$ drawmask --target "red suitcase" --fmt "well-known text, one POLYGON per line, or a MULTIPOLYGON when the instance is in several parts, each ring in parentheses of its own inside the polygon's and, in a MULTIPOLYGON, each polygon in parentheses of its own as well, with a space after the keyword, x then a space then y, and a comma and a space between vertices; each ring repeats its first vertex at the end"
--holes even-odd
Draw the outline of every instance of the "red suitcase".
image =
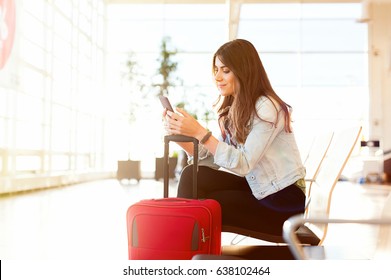
POLYGON ((199 200, 199 199, 168 198, 168 150, 170 141, 181 142, 193 142, 194 146, 193 197, 197 198, 198 140, 193 138, 177 135, 165 137, 164 162, 164 198, 160 199, 151 199, 139 201, 128 208, 127 215, 128 247, 128 253, 129 259, 134 259, 143 260, 150 259, 155 260, 162 259, 171 260, 190 259, 197 254, 221 254, 221 208, 217 201, 210 199, 199 200))

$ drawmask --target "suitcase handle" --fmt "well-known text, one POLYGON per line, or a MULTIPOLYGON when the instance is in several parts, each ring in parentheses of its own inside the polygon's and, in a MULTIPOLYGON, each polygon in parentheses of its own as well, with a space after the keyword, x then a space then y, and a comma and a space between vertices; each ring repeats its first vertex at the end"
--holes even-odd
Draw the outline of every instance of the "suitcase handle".
POLYGON ((164 177, 164 198, 168 198, 169 174, 169 167, 168 169, 169 161, 169 141, 178 142, 193 142, 194 147, 193 158, 193 198, 198 198, 197 191, 197 184, 198 162, 198 146, 199 142, 197 138, 181 135, 165 135, 164 138, 165 145, 164 148, 164 163, 163 167, 164 177))
POLYGON ((194 199, 181 198, 177 198, 173 197, 174 198, 166 198, 158 199, 154 199, 154 201, 161 202, 159 201, 165 202, 169 202, 184 203, 188 203, 194 201, 194 199))

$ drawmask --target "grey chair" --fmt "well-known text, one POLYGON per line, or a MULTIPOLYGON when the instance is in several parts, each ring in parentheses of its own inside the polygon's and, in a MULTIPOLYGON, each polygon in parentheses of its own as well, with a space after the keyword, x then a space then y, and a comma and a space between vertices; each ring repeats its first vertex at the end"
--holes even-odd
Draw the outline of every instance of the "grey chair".
MULTIPOLYGON (((287 243, 295 259, 303 260, 314 259, 391 259, 391 193, 386 200, 380 218, 376 217, 369 219, 346 219, 322 217, 318 217, 306 218, 301 215, 292 217, 284 223, 283 232, 284 239, 287 243), (359 245, 355 242, 349 245, 342 242, 337 243, 340 245, 308 246, 303 246, 298 239, 295 233, 295 229, 299 226, 306 223, 317 224, 328 224, 361 225, 370 225, 376 228, 371 236, 367 236, 367 239, 372 239, 374 245, 374 249, 372 249, 371 243, 360 239, 359 245), (361 248, 366 246, 368 248, 361 248)), ((340 235, 341 240, 344 234, 349 239, 351 232, 345 229, 340 235)), ((357 227, 355 227, 353 232, 357 234, 357 227)))

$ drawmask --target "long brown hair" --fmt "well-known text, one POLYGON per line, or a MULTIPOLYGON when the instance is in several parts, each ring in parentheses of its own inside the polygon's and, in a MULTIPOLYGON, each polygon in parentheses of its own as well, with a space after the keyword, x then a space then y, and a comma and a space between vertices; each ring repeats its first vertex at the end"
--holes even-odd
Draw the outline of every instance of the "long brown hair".
MULTIPOLYGON (((215 66, 216 57, 227 67, 233 72, 239 83, 239 91, 237 88, 234 95, 223 97, 220 95, 215 105, 218 106, 219 122, 221 128, 228 125, 230 131, 238 143, 244 143, 250 131, 252 125, 251 121, 254 115, 259 117, 256 110, 256 102, 262 95, 279 104, 284 113, 285 123, 285 132, 291 132, 289 106, 276 94, 272 87, 257 51, 253 45, 248 41, 241 39, 236 39, 222 45, 216 52, 213 57, 213 70, 215 66)), ((279 109, 274 104, 276 111, 276 120, 279 109)))

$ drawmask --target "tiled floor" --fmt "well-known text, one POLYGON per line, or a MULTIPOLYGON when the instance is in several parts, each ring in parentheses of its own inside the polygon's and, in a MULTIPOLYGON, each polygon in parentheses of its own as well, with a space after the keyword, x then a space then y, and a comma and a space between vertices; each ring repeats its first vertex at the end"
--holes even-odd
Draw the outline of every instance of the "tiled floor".
MULTIPOLYGON (((148 180, 141 180, 139 184, 135 183, 122 185, 115 179, 85 183, 77 185, 16 195, 9 195, 0 197, 0 259, 92 259, 122 260, 127 259, 127 246, 125 213, 130 204, 145 198, 155 198, 162 195, 162 181, 148 180)), ((385 198, 389 195, 391 187, 358 185, 342 182, 337 185, 332 210, 338 213, 342 208, 346 217, 359 217, 363 218, 379 215, 385 198)), ((327 240, 333 240, 340 236, 340 232, 330 229, 327 240)), ((229 244, 235 235, 223 233, 223 244, 229 244)), ((263 243, 246 237, 240 244, 263 243)), ((175 181, 170 188, 170 194, 175 195, 175 181)))

